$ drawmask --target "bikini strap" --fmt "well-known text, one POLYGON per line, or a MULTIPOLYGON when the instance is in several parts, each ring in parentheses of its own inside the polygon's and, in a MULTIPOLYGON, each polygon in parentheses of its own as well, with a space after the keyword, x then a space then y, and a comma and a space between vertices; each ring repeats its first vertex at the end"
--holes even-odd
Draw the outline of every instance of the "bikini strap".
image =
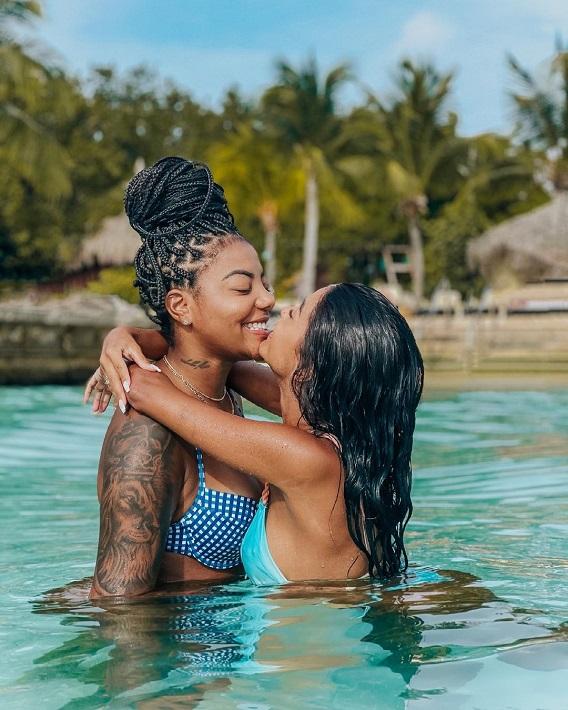
POLYGON ((240 417, 244 417, 243 411, 240 398, 230 389, 228 389, 228 394, 230 399, 232 403, 233 410, 236 415, 240 417))
POLYGON ((198 473, 199 489, 201 492, 205 487, 205 471, 203 459, 203 454, 201 449, 197 448, 196 451, 198 469, 198 473))

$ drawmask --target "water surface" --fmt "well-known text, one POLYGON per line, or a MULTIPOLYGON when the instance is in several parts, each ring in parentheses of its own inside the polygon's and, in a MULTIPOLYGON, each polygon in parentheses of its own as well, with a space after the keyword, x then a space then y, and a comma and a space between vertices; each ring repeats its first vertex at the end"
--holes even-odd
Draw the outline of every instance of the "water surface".
POLYGON ((85 581, 63 593, 49 591, 91 575, 97 542, 96 464, 108 417, 93 417, 81 406, 78 388, 45 387, 37 388, 0 388, 0 521, 2 537, 0 564, 1 629, 0 703, 8 708, 97 708, 102 706, 142 708, 423 708, 552 709, 565 707, 568 654, 567 598, 568 468, 568 392, 475 392, 440 395, 421 404, 415 450, 415 512, 406 538, 412 565, 407 577, 383 586, 369 583, 304 585, 256 589, 246 582, 217 586, 189 586, 174 597, 94 605, 84 600, 85 581))

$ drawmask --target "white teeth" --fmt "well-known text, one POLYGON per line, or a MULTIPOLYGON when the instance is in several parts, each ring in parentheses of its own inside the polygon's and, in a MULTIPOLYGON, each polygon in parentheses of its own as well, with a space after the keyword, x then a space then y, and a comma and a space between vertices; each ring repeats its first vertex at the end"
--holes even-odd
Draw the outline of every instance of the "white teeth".
POLYGON ((267 323, 265 322, 256 322, 254 323, 250 323, 244 324, 244 327, 250 330, 267 332, 268 330, 267 323))

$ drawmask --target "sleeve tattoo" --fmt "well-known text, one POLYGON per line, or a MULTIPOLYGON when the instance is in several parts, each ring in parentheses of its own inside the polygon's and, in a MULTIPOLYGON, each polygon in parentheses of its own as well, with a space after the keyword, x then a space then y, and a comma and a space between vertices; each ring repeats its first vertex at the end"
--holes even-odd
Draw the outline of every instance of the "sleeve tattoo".
POLYGON ((112 424, 104 444, 101 458, 102 488, 100 500, 100 522, 99 541, 92 596, 138 595, 151 590, 156 583, 168 529, 175 505, 174 447, 174 437, 168 430, 152 420, 132 413, 119 430, 112 431, 112 424))

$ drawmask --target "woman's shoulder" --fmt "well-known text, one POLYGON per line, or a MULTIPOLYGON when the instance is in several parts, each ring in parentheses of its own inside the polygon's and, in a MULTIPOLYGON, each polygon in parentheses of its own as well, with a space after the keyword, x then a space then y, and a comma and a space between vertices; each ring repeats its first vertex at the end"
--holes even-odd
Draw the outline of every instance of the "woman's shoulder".
POLYGON ((102 452, 101 458, 115 457, 119 454, 128 456, 131 462, 135 459, 142 465, 160 457, 167 459, 168 467, 176 468, 182 465, 181 457, 182 453, 177 436, 163 425, 133 409, 128 410, 125 415, 117 409, 114 414, 108 427, 102 452))
POLYGON ((163 425, 147 416, 131 408, 124 414, 117 409, 112 417, 108 427, 107 434, 127 436, 129 433, 134 432, 158 437, 163 440, 173 436, 172 432, 163 425))

